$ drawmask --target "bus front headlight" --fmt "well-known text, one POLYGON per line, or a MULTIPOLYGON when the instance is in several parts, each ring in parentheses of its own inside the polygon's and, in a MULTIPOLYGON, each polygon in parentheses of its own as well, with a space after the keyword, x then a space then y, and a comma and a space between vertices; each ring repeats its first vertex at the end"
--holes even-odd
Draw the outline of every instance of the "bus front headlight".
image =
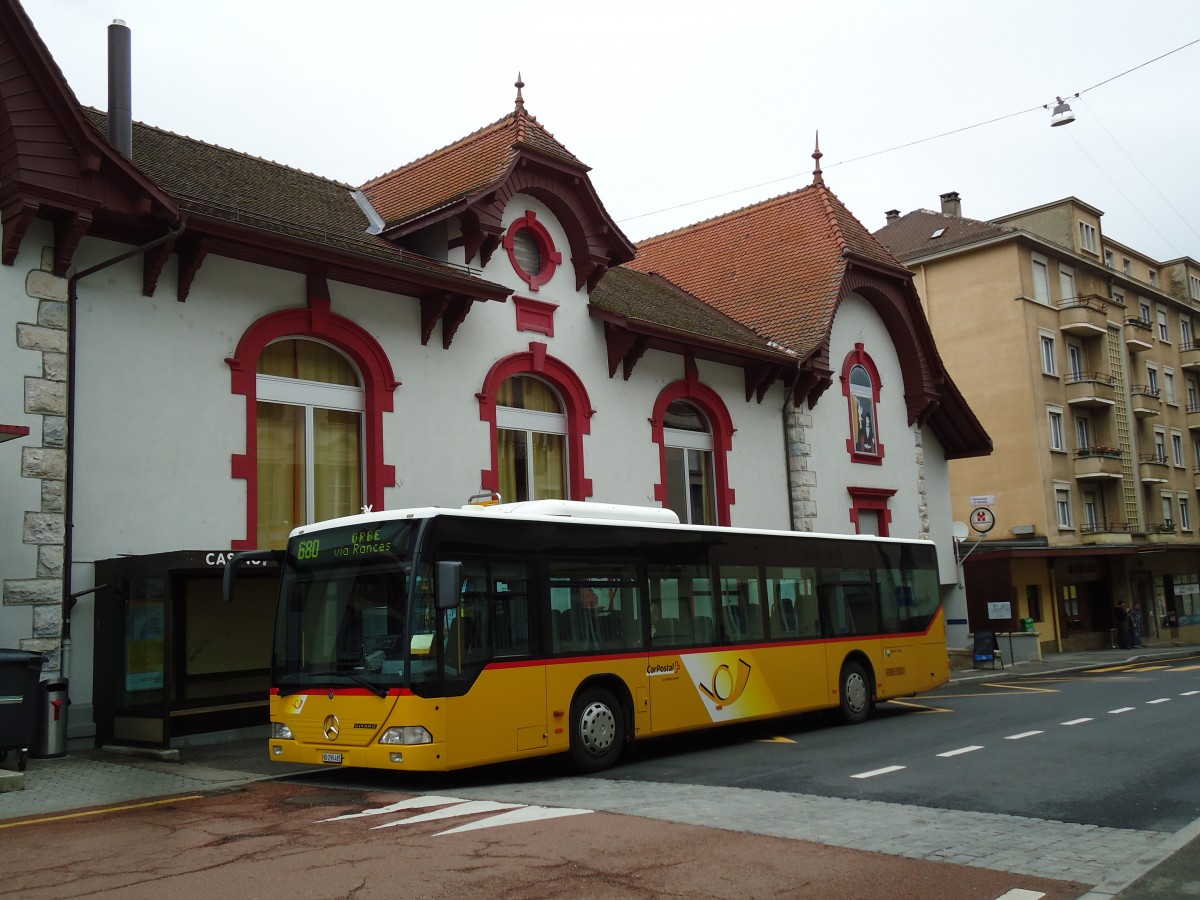
POLYGON ((285 724, 277 722, 271 722, 271 739, 279 739, 290 740, 294 739, 294 735, 289 726, 285 724))
POLYGON ((432 743, 432 736, 428 730, 422 726, 398 726, 386 729, 378 740, 381 744, 404 745, 411 745, 432 743))

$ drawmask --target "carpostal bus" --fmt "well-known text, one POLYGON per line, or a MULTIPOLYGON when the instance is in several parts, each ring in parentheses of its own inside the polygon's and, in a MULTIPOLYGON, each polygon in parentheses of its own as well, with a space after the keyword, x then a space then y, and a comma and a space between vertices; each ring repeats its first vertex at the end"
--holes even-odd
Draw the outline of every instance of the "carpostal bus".
POLYGON ((948 665, 934 545, 921 541, 680 525, 671 511, 586 502, 536 501, 459 509, 426 508, 370 513, 295 528, 285 550, 238 553, 225 572, 228 592, 238 562, 270 555, 283 564, 271 670, 269 754, 279 761, 412 771, 449 770, 566 751, 583 772, 609 768, 632 740, 815 710, 838 709, 848 723, 866 720, 875 702, 928 690, 948 681, 948 665))

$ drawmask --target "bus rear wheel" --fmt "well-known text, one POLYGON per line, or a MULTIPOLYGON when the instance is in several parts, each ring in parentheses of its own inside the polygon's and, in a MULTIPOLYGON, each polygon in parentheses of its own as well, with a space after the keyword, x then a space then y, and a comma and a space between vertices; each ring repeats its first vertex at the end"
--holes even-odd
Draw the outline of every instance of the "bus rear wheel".
POLYGON ((839 710, 842 720, 848 724, 858 724, 865 721, 869 717, 872 707, 872 692, 865 670, 859 662, 849 661, 844 664, 841 672, 839 689, 840 703, 839 710))
POLYGON ((611 767, 615 763, 623 748, 625 740, 624 716, 620 705, 609 690, 597 686, 580 692, 572 703, 571 714, 570 752, 574 765, 580 770, 587 773, 600 771, 611 767))

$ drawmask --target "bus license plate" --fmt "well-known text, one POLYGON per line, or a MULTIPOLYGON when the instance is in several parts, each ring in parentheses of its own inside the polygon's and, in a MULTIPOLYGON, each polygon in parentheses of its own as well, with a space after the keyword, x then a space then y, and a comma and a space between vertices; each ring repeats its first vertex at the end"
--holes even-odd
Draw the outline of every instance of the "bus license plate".
POLYGON ((322 757, 322 761, 325 763, 337 764, 341 764, 343 760, 343 753, 325 752, 322 757))

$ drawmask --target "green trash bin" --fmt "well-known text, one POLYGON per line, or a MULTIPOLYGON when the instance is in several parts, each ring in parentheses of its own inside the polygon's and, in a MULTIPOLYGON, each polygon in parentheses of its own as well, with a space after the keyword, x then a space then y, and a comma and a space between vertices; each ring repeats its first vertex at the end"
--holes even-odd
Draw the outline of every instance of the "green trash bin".
POLYGON ((1021 618, 1021 632, 1033 632, 1035 629, 1035 623, 1033 618, 1029 617, 1021 618))

